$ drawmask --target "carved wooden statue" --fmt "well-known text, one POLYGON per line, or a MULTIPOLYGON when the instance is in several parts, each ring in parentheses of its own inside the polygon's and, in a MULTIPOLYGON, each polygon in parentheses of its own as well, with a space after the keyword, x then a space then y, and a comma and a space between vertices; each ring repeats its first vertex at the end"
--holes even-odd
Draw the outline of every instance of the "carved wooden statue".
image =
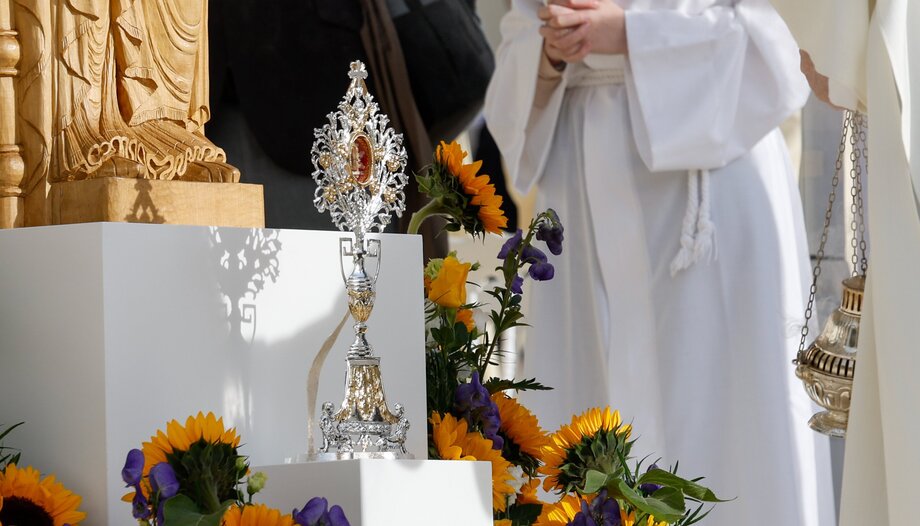
POLYGON ((212 224, 227 226, 261 226, 263 222, 261 187, 238 184, 240 172, 226 162, 225 152, 204 137, 204 124, 209 118, 208 89, 207 0, 0 0, 0 215, 0 227, 100 220, 212 224))

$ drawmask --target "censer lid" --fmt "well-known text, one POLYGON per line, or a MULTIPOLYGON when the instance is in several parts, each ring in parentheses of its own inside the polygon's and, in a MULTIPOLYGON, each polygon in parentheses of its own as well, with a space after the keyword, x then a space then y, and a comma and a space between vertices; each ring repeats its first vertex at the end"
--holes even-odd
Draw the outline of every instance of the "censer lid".
POLYGON ((843 280, 843 295, 840 309, 850 314, 860 315, 864 295, 865 283, 865 275, 857 275, 843 280))

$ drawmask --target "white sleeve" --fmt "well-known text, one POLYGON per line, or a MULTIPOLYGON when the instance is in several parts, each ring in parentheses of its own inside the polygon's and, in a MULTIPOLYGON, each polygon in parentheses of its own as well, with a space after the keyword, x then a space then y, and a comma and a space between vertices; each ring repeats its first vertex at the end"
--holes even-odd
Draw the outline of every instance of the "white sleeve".
POLYGON ((536 12, 543 3, 536 0, 514 0, 511 11, 503 18, 501 25, 502 43, 497 52, 496 69, 487 91, 484 108, 485 121, 503 155, 508 173, 516 189, 525 193, 536 183, 542 172, 556 125, 565 89, 565 75, 546 100, 535 106, 535 97, 542 53, 542 37, 538 32, 541 23, 536 12))
POLYGON ((829 77, 829 98, 836 105, 865 112, 867 97, 866 74, 865 64, 872 1, 867 0, 772 0, 772 4, 788 25, 800 48, 809 53, 818 72, 829 77))
POLYGON ((798 48, 784 23, 766 0, 737 0, 734 4, 713 6, 696 13, 671 10, 627 11, 626 20, 629 55, 626 79, 633 131, 640 154, 651 171, 719 168, 744 154, 763 137, 804 104, 809 93, 806 81, 800 72, 798 48))

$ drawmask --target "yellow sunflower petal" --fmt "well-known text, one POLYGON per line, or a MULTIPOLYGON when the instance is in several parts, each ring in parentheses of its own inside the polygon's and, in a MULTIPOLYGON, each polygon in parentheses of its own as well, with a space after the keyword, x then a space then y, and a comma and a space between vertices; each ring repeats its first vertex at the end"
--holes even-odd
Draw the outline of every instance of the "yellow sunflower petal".
POLYGON ((533 526, 566 526, 572 521, 580 510, 581 503, 580 498, 572 494, 567 494, 558 502, 544 505, 540 515, 533 526))
POLYGON ((550 443, 548 436, 540 426, 538 420, 528 409, 517 402, 517 400, 499 392, 492 395, 492 399, 498 408, 501 423, 500 430, 504 435, 518 446, 523 452, 536 458, 540 459, 544 450, 550 443))
POLYGON ((230 507, 224 515, 221 521, 221 526, 293 526, 294 522, 291 515, 283 515, 279 510, 268 507, 264 505, 246 505, 242 508, 236 505, 230 507))
POLYGON ((432 438, 440 458, 454 460, 477 460, 490 462, 492 470, 493 508, 498 511, 505 511, 508 497, 516 492, 508 483, 515 478, 508 472, 512 465, 501 456, 501 451, 493 449, 492 441, 484 438, 478 431, 468 432, 467 423, 464 419, 459 420, 449 413, 442 416, 435 412, 430 419, 433 429, 432 438))
POLYGON ((20 468, 10 463, 0 475, 0 501, 19 498, 29 500, 45 513, 54 526, 62 526, 69 524, 75 526, 85 519, 86 513, 78 511, 82 500, 80 496, 76 495, 55 479, 53 474, 41 480, 41 473, 31 467, 20 468))

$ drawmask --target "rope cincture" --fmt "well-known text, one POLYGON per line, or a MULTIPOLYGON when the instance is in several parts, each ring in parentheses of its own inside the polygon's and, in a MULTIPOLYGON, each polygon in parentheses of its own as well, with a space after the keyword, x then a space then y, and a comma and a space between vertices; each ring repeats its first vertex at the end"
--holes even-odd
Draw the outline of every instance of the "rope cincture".
POLYGON ((689 268, 701 260, 711 261, 716 257, 715 236, 715 225, 711 217, 710 173, 708 169, 688 170, 688 190, 687 205, 683 221, 680 239, 680 249, 672 261, 670 267, 671 276, 676 277, 679 272, 689 268))

